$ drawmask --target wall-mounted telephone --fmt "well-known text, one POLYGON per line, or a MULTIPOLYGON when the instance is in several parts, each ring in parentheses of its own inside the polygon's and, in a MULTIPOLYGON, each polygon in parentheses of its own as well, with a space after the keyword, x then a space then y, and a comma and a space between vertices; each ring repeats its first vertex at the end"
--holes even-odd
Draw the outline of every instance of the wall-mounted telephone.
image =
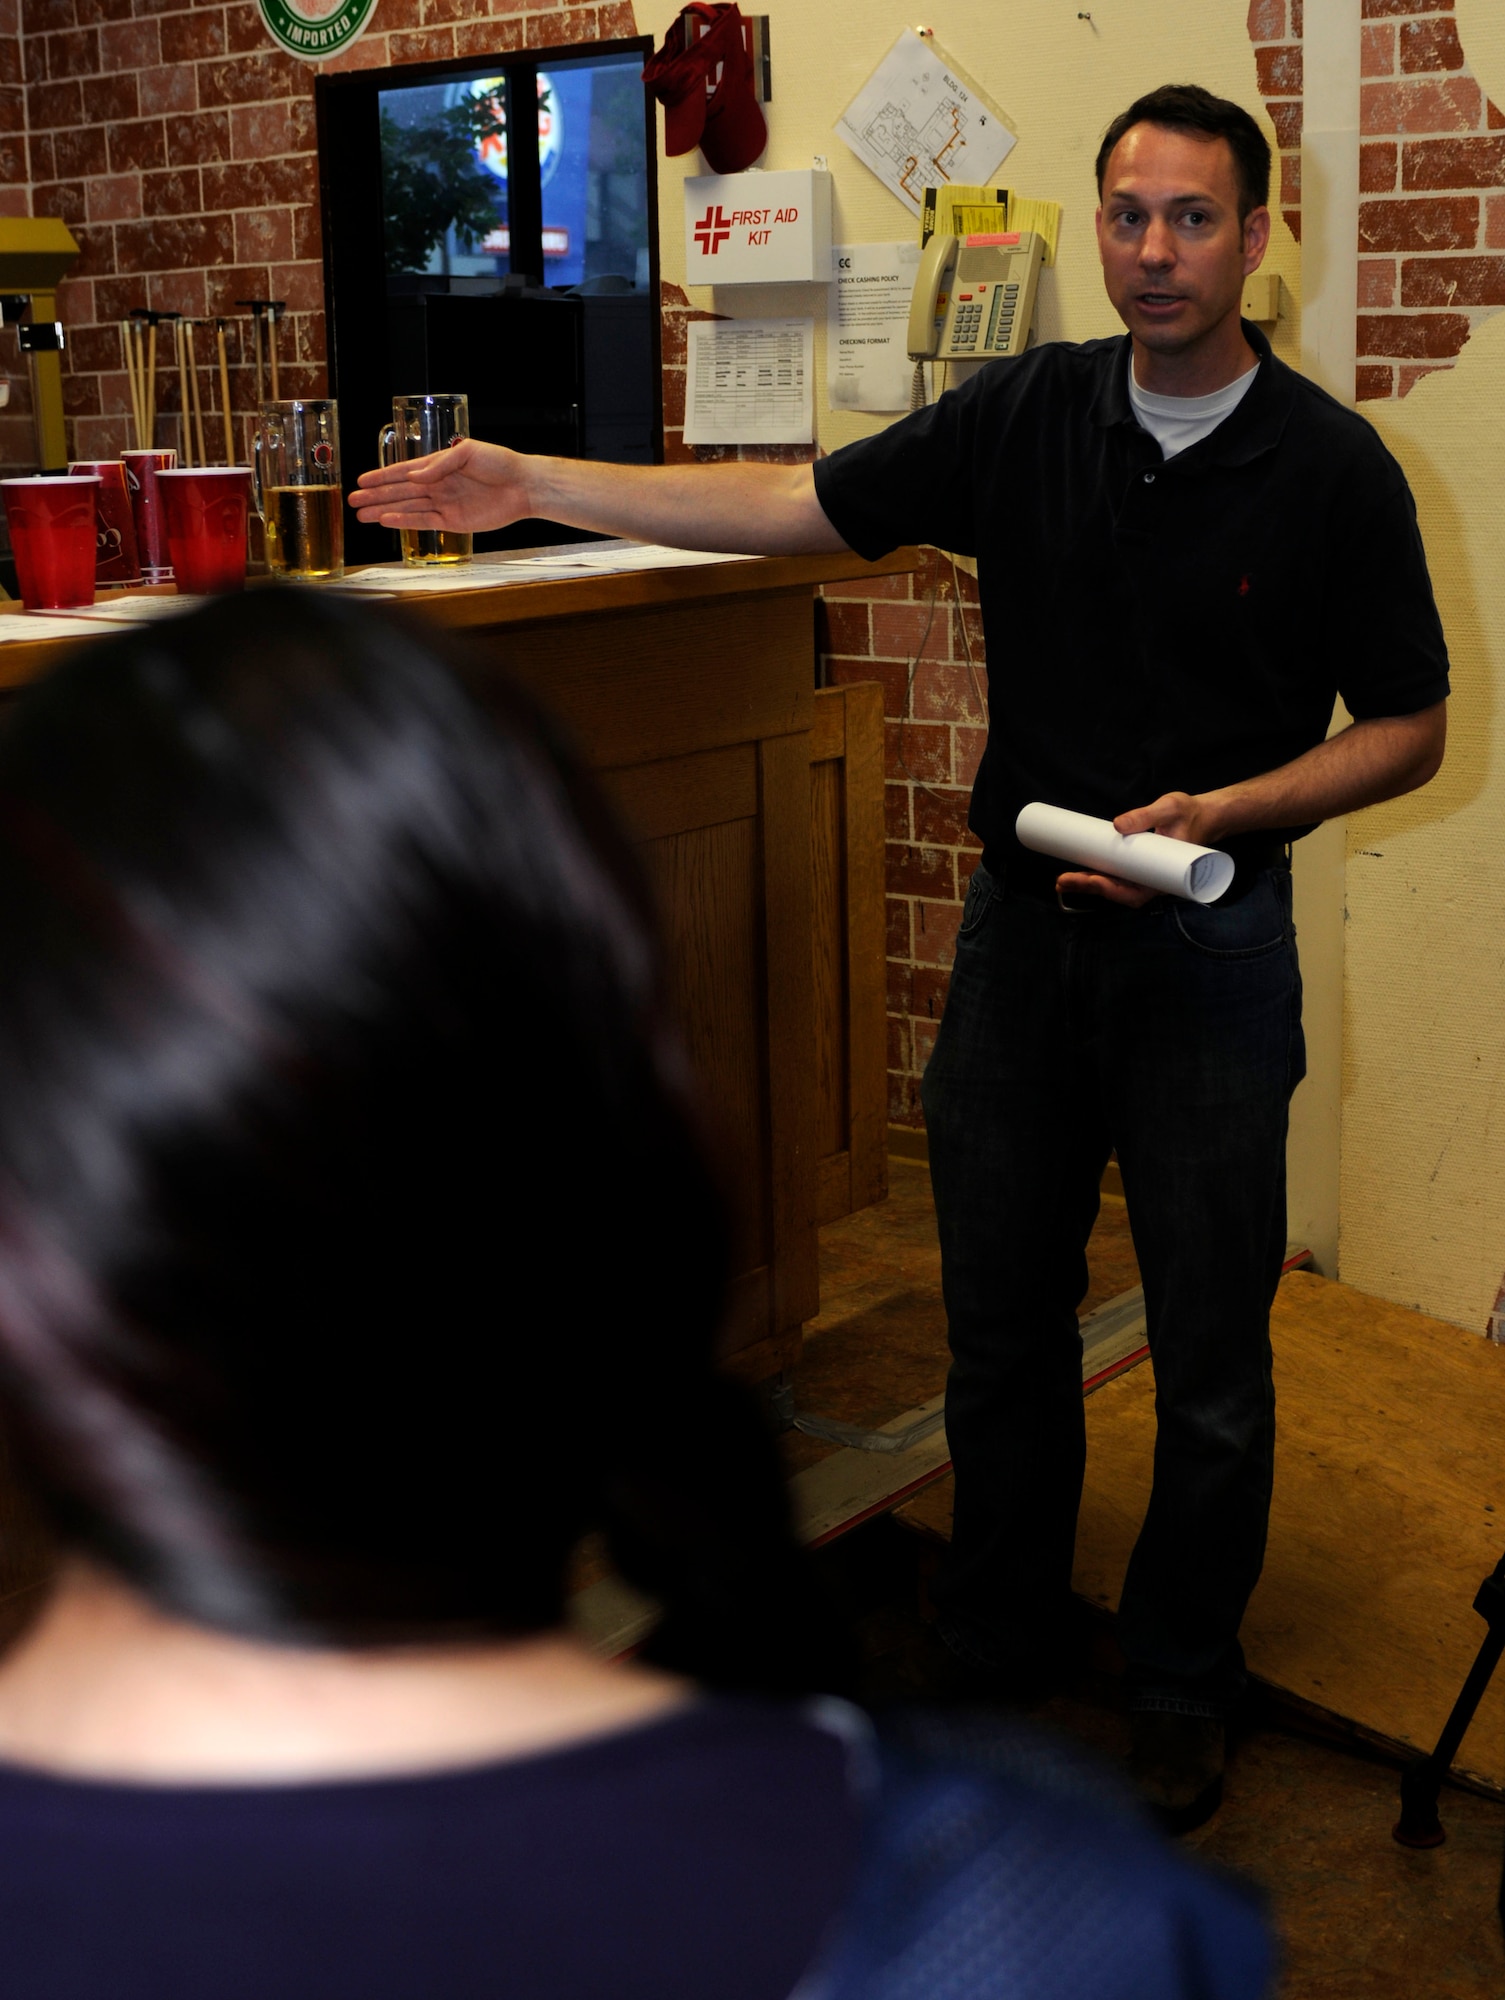
POLYGON ((912 360, 981 360, 1021 355, 1030 342, 1039 271, 1045 258, 1045 240, 1032 230, 1008 233, 959 237, 937 233, 925 244, 912 297, 907 346, 912 360))

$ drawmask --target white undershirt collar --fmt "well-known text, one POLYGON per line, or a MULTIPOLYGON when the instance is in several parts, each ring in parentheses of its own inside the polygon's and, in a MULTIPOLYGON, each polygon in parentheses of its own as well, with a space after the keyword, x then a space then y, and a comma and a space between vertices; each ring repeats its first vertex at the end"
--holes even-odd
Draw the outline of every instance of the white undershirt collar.
POLYGON ((1235 410, 1254 383, 1260 364, 1257 356, 1248 370, 1234 381, 1209 394, 1193 397, 1164 396, 1143 390, 1136 381, 1131 348, 1128 366, 1128 388, 1131 405, 1141 426, 1160 443, 1165 459, 1170 459, 1208 435, 1235 410))

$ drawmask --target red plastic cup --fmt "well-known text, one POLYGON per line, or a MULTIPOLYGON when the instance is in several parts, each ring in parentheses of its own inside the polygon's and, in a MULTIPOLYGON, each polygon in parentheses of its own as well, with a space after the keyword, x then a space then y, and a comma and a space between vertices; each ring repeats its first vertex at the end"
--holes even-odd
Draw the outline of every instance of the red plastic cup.
POLYGON ((121 462, 116 460, 70 462, 68 469, 70 476, 96 477, 100 482, 97 503, 97 541, 95 585, 138 586, 144 581, 137 548, 130 496, 121 462))
POLYGON ((173 576, 156 482, 157 472, 176 466, 177 452, 171 448, 127 449, 120 456, 131 498, 137 545, 145 579, 149 583, 171 582, 173 576))
POLYGON ((168 549, 180 593, 210 593, 244 589, 247 554, 247 527, 251 472, 249 467, 203 467, 158 470, 155 477, 164 517, 168 549))
POLYGON ((94 603, 98 479, 65 475, 0 480, 0 485, 22 597, 26 610, 78 608, 94 603))

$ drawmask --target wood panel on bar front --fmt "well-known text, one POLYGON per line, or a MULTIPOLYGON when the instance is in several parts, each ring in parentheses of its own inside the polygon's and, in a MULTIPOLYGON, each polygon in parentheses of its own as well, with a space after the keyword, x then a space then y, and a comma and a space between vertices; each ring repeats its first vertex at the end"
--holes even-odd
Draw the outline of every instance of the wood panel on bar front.
MULTIPOLYGON (((483 703, 505 677, 515 677, 553 712, 606 783, 644 849, 661 898, 675 1001, 729 1167, 736 1212, 735 1272, 724 1348, 736 1372, 757 1380, 792 1365, 804 1322, 818 1311, 817 1240, 818 1064, 874 1065, 871 1023, 826 1021, 840 1048, 818 1054, 812 921, 812 727, 816 724, 814 594, 820 583, 914 570, 919 556, 908 549, 869 566, 852 554, 771 558, 484 588, 406 600, 399 611, 464 636, 471 684, 483 703)), ((881 841, 875 865, 868 835, 851 840, 846 800, 871 792, 873 772, 835 782, 825 767, 848 758, 863 730, 846 719, 873 701, 854 690, 824 730, 815 811, 828 815, 837 794, 843 896, 855 880, 872 913, 838 947, 872 957, 868 983, 882 978, 881 841)), ((822 1167, 825 1204, 875 1198, 871 1135, 855 1138, 848 1107, 871 1093, 842 1083, 847 1165, 822 1167)), ((17 687, 70 651, 68 642, 0 644, 0 686, 17 687)), ((652 1300, 633 1301, 632 1314, 652 1313, 652 1300)))
POLYGON ((817 1221, 830 1222, 884 1198, 888 1188, 885 915, 884 732, 882 684, 866 682, 820 690, 815 698, 811 745, 812 865, 817 1221))
MULTIPOLYGON (((822 811, 846 757, 845 696, 820 701, 824 742, 812 801, 812 728, 817 726, 812 598, 816 583, 865 572, 858 559, 795 558, 620 579, 637 600, 609 609, 597 597, 554 618, 480 628, 474 599, 439 600, 492 649, 498 666, 522 680, 567 723, 642 841, 659 890, 680 1016, 734 1176, 737 1218, 735 1273, 725 1350, 738 1372, 756 1380, 793 1365, 804 1321, 819 1311, 816 1227, 821 1208, 837 1213, 881 1193, 882 1104, 881 694, 856 694, 865 757, 879 761, 858 780, 858 887, 869 904, 867 928, 848 933, 846 783, 838 784, 842 1018, 831 1053, 817 1023, 813 893, 824 881, 812 864, 812 814, 822 811), (880 1078, 875 1111, 865 1077, 855 1099, 867 1109, 853 1182, 848 1085, 821 1094, 817 1068, 844 1069, 852 1052, 880 1078), (877 996, 876 1036, 862 1009, 855 1039, 845 1013, 853 987, 844 959, 853 947, 871 956, 857 993, 877 996), (839 1099, 845 1163, 818 1166, 822 1110, 839 1099)), ((881 567, 892 571, 912 564, 907 555, 881 567)))

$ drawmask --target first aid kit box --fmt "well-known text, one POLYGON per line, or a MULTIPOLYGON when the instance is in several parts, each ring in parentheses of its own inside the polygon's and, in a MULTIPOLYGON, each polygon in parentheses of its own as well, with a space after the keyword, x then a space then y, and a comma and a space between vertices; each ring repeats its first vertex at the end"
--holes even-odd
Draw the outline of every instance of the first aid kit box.
POLYGON ((794 282, 829 282, 831 243, 831 176, 828 170, 812 169, 690 177, 684 181, 687 282, 713 285, 794 282))

